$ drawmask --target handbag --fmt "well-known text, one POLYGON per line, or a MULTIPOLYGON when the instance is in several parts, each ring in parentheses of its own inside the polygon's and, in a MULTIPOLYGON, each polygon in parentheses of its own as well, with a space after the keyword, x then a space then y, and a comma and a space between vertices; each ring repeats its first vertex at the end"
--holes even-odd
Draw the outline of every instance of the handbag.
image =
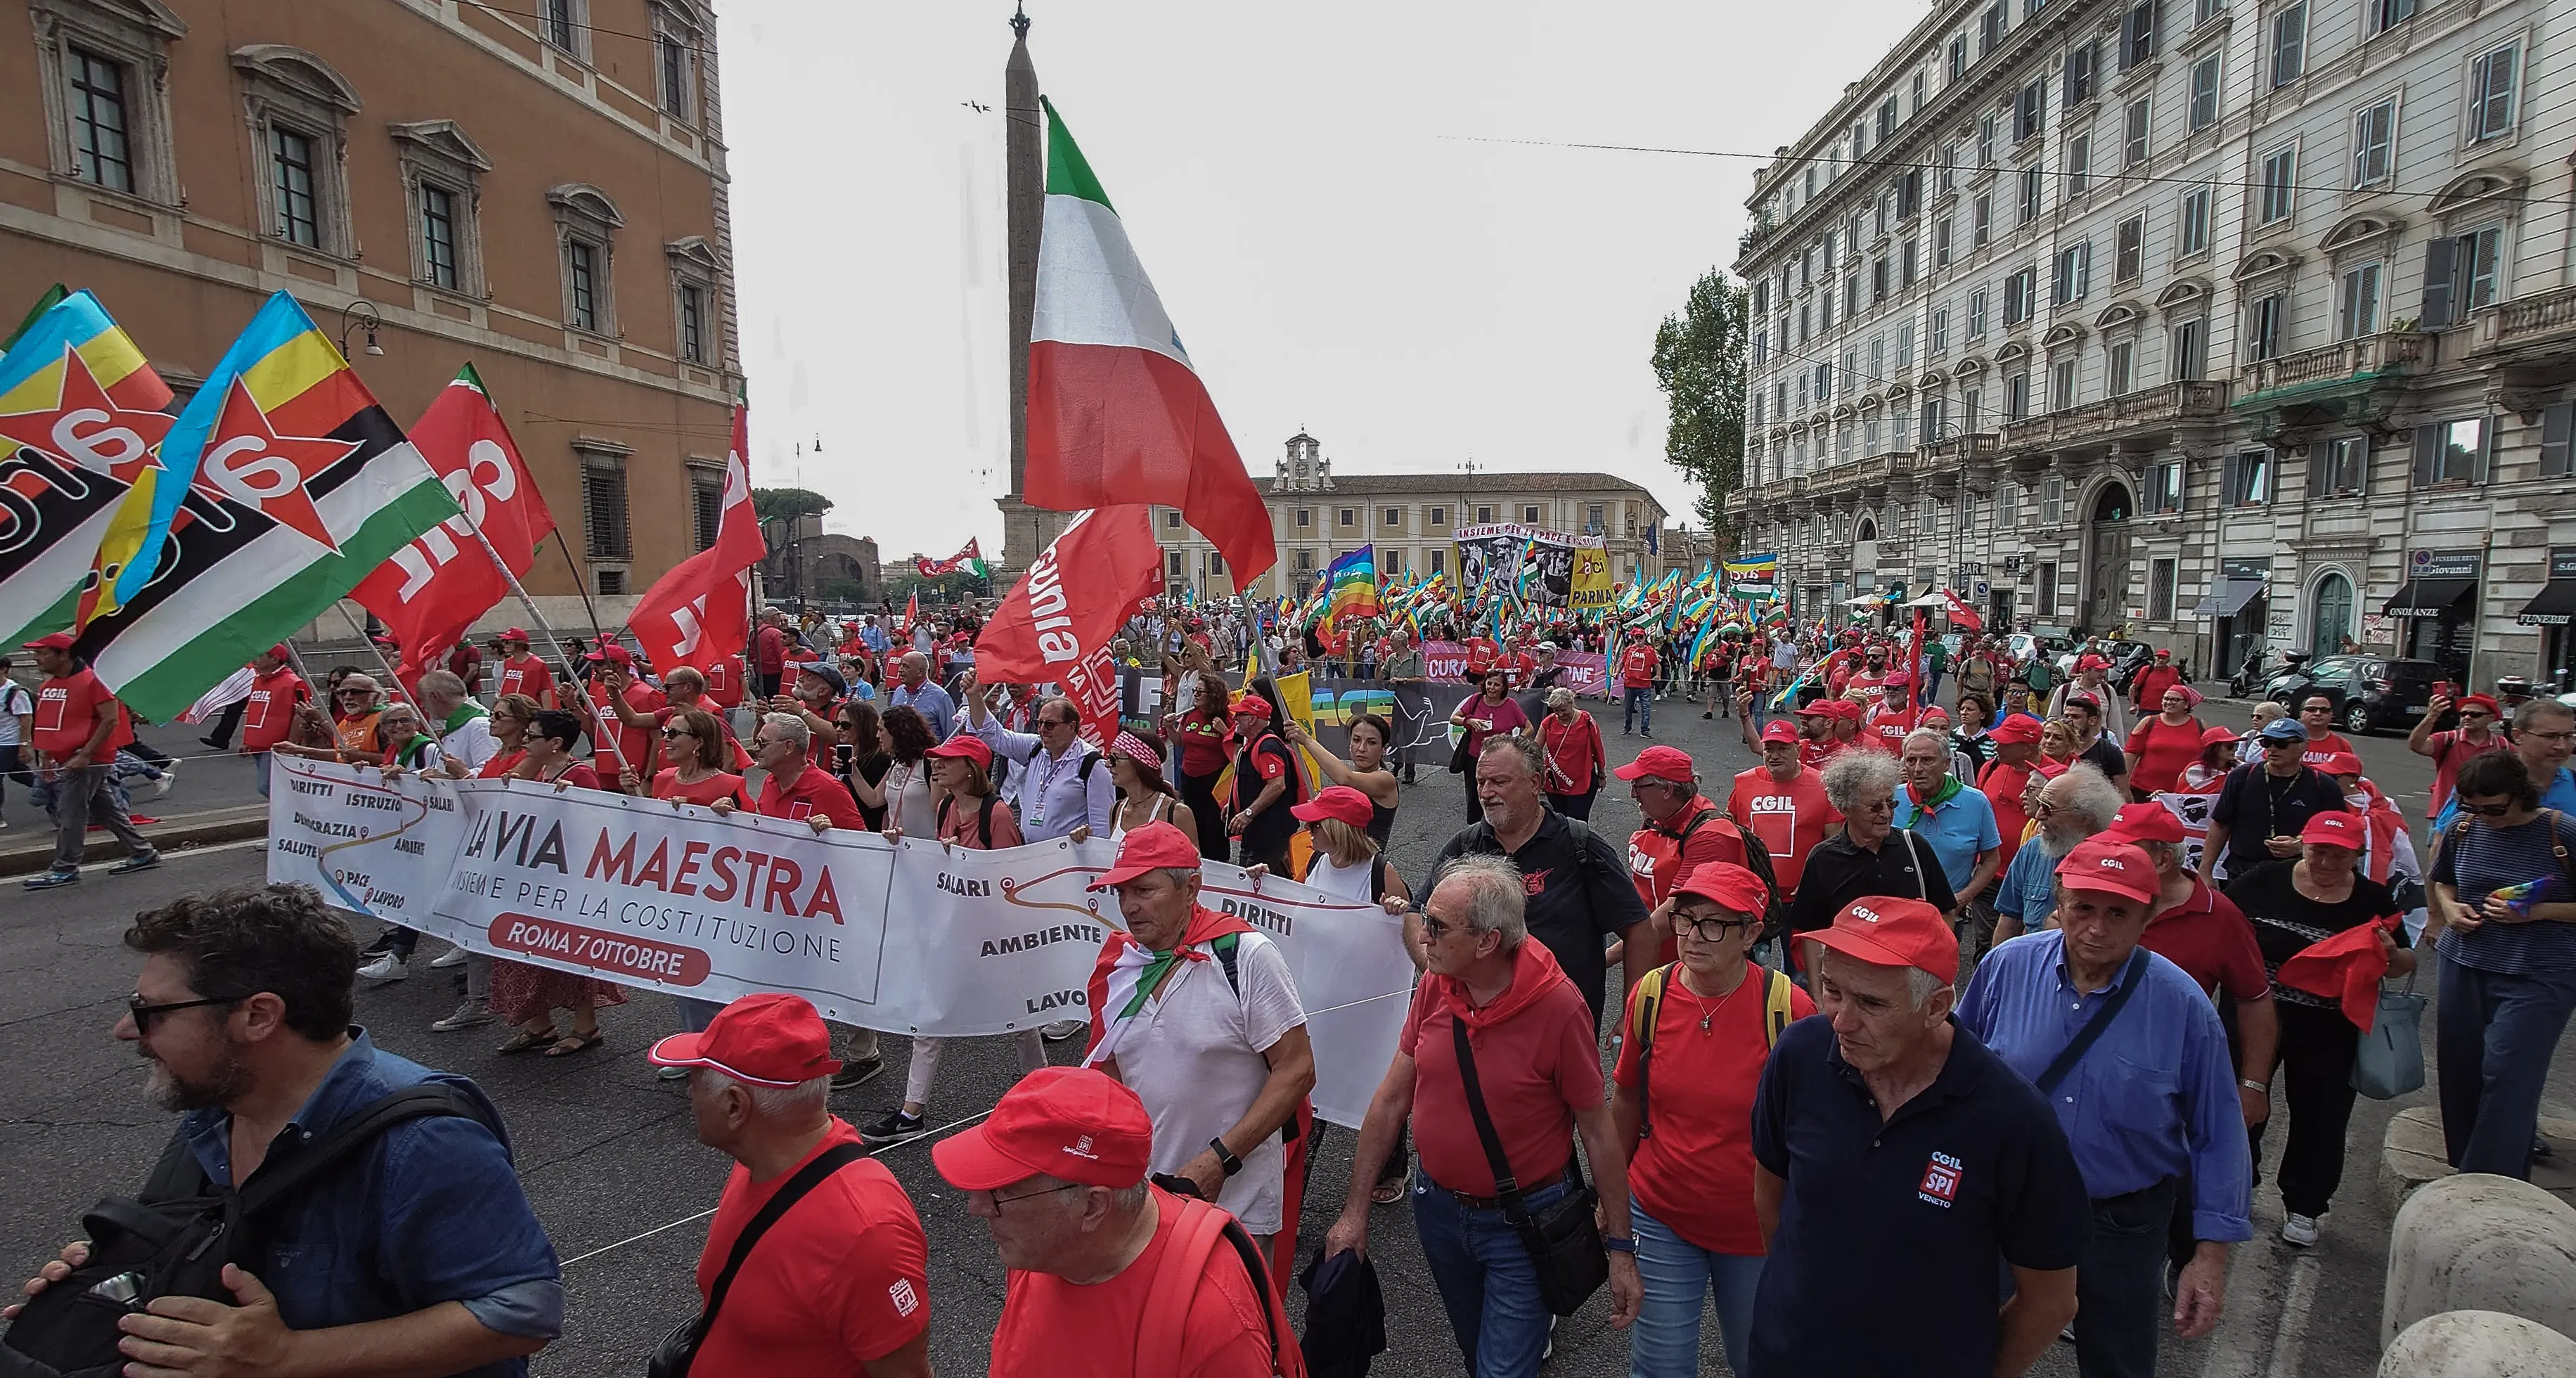
POLYGON ((1470 750, 1470 735, 1462 732, 1455 746, 1447 767, 1448 772, 1454 774, 1466 774, 1474 768, 1476 761, 1475 753, 1470 750))
POLYGON ((1575 1184, 1564 1196, 1533 1214, 1513 1175, 1483 1098, 1466 1026, 1453 1015, 1452 1026, 1458 1067, 1476 1130, 1496 1180, 1496 1193, 1508 1222, 1515 1228, 1532 1260, 1543 1302, 1554 1316, 1572 1316, 1609 1278, 1609 1260, 1595 1216, 1598 1194, 1579 1172, 1579 1159, 1571 1169, 1575 1184))
POLYGON ((2360 1034, 2349 1083, 2358 1094, 2379 1100, 2389 1100, 2417 1091, 2426 1084, 2419 1020, 2428 998, 2415 992, 2415 973, 2410 972, 2403 987, 2395 990, 2382 981, 2371 1031, 2360 1034))
POLYGON ((647 1358, 646 1378, 686 1378, 700 1345, 708 1334, 736 1276, 759 1239, 804 1196, 843 1167, 867 1155, 864 1147, 857 1143, 842 1143, 825 1150, 787 1181, 763 1208, 747 1223, 735 1241, 725 1265, 710 1289, 708 1302, 701 1312, 667 1332, 647 1358))

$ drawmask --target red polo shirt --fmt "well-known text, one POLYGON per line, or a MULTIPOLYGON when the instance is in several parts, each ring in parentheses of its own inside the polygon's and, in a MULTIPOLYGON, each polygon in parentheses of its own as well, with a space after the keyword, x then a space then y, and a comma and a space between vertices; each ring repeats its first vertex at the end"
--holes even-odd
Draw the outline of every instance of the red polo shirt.
POLYGON ((110 763, 118 749, 136 740, 124 709, 86 665, 70 675, 48 678, 37 689, 33 726, 33 746, 59 762, 84 749, 105 715, 113 715, 114 726, 89 764, 100 767, 110 763))
POLYGON ((783 782, 780 773, 766 777, 755 804, 755 812, 763 816, 801 820, 820 814, 837 827, 863 830, 866 825, 847 786, 832 774, 809 762, 793 780, 783 782))
POLYGON ((2240 1001, 2263 997, 2270 989, 2262 956, 2249 920, 2230 899, 2194 879, 2191 897, 2182 905, 2159 914, 2143 931, 2141 945, 2168 958, 2206 991, 2220 991, 2240 1001))
MULTIPOLYGON (((1517 948, 1512 983, 1495 1002, 1467 1016, 1481 1091, 1512 1172, 1526 1191, 1557 1180, 1571 1156, 1575 1108, 1600 1105, 1604 1088, 1591 1009, 1544 943, 1532 938, 1517 948)), ((1495 1177, 1478 1137, 1458 1069, 1452 1025, 1467 996, 1453 979, 1432 975, 1421 980, 1399 1036, 1399 1049, 1415 1061, 1414 1131, 1422 1169, 1439 1186, 1487 1198, 1495 1196, 1495 1177)))
POLYGON ((272 750, 292 734, 296 708, 311 696, 308 685, 290 666, 282 665, 271 671, 256 675, 246 703, 242 724, 241 750, 245 755, 272 750))

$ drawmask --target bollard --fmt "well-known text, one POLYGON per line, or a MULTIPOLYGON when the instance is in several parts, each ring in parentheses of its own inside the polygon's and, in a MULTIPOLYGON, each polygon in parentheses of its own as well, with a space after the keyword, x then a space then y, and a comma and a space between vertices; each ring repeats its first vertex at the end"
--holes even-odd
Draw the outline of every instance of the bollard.
POLYGON ((2377 1370, 2379 1378, 2562 1378, 2576 1371, 2576 1340, 2525 1318, 2492 1311, 2464 1310, 2431 1315, 2409 1326, 2387 1349, 2377 1370))
POLYGON ((2464 1174, 2431 1181, 2411 1195, 2397 1213, 2391 1237, 2381 1333, 2383 1348, 2425 1317, 2456 1311, 2498 1312, 2531 1320, 2565 1337, 2576 1337, 2576 1210, 2529 1182, 2485 1174, 2464 1174))

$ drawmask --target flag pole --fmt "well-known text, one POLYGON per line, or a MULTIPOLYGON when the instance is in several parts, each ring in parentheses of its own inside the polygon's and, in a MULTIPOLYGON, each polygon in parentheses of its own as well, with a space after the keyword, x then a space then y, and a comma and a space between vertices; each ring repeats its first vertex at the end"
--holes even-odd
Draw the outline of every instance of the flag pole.
POLYGON ((391 694, 423 714, 425 726, 426 714, 400 680, 396 665, 385 656, 381 644, 366 633, 363 626, 348 609, 348 601, 342 598, 334 603, 351 629, 370 650, 386 673, 391 694))
MULTIPOLYGON (((464 518, 468 529, 545 638, 563 667, 567 687, 578 689, 583 683, 561 640, 516 575, 512 573, 489 539, 469 517, 464 518)), ((617 733, 602 722, 603 733, 595 737, 595 743, 606 746, 622 772, 631 768, 617 741, 617 733)), ((570 555, 558 529, 555 536, 569 564, 570 555)), ((593 709, 591 715, 596 722, 600 715, 593 709)), ((585 589, 584 600, 587 606, 588 597, 585 589)))

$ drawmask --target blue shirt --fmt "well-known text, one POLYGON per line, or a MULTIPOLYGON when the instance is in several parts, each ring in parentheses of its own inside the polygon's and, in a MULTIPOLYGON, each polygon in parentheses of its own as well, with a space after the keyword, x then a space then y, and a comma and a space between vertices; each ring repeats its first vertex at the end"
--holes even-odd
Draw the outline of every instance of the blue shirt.
POLYGON ((1008 795, 1026 842, 1066 836, 1077 826, 1088 824, 1094 837, 1110 837, 1118 792, 1107 759, 1096 759, 1087 774, 1080 767, 1092 749, 1077 737, 1062 754, 1048 757, 1042 739, 1034 734, 1009 731, 989 712, 980 727, 970 727, 996 754, 1014 763, 1008 795))
POLYGON ((2055 906, 2054 881, 2055 869, 2061 858, 2048 855, 2035 834, 2024 841, 2004 870, 1994 903, 1997 913, 2017 917, 2028 931, 2036 931, 2044 925, 2055 906))
POLYGON ((891 707, 914 707, 928 723, 935 741, 945 741, 954 733, 958 713, 957 706, 949 694, 936 682, 926 679, 917 691, 898 682, 890 696, 891 707))
MULTIPOLYGON (((2541 796, 2539 806, 2576 817, 2576 769, 2561 767, 2541 796)), ((2431 833, 2438 835, 2451 829, 2459 820, 2458 796, 2455 792, 2431 824, 2431 833)))
MULTIPOLYGON (((2049 1097, 2080 1165, 2088 1194, 2096 1199, 2126 1195, 2187 1174, 2191 1178, 2194 1239, 2233 1243, 2251 1238, 2249 1145, 2223 1029, 2209 997, 2192 978, 2163 956, 2150 953, 2138 987, 2116 1019, 2049 1097)), ((1993 949, 1979 965, 1958 1010, 1958 1020, 2023 1077, 2038 1078, 2118 986, 2119 974, 2100 990, 2079 993, 2069 977, 2060 930, 2020 936, 1993 949)))
POLYGON ((1991 802, 1976 788, 1964 787, 1926 814, 1917 806, 1912 785, 1901 786, 1897 801, 1896 826, 1916 833, 1935 851, 1954 892, 1964 897, 1979 854, 1999 848, 2001 839, 1991 802))
POLYGON ((888 633, 880 626, 872 623, 864 626, 860 634, 862 641, 872 652, 882 655, 892 644, 888 633))
POLYGON ((1883 1120, 1866 1084, 1842 1058, 1829 1019, 1809 1017, 1787 1027, 1764 1066, 1752 1107, 1751 1142, 1756 1161, 1787 1184, 1756 1295, 1747 1375, 1894 1374, 1989 1378, 1998 1341, 2003 1263, 2042 1271, 2075 1268, 2093 1229, 2083 1181, 2061 1128, 2038 1093, 1953 1020, 1950 1051, 1933 1083, 1883 1120))
MULTIPOLYGON (((263 1265, 253 1270, 277 1298, 282 1319, 292 1330, 326 1328, 394 1318, 449 1301, 461 1302, 481 1324, 499 1333, 550 1340, 563 1331, 563 1292, 557 1256, 523 1193, 506 1141, 479 1121, 444 1115, 395 1124, 273 1212, 263 1265)), ((463 1088, 497 1124, 501 1117, 474 1083, 377 1050, 365 1030, 352 1028, 353 1041, 269 1148, 263 1163, 277 1160, 355 1111, 399 1089, 435 1079, 463 1088)), ((218 1107, 184 1115, 180 1131, 210 1181, 231 1183, 231 1116, 218 1107)), ((514 1359, 465 1371, 459 1378, 523 1378, 528 1362, 514 1359)))

